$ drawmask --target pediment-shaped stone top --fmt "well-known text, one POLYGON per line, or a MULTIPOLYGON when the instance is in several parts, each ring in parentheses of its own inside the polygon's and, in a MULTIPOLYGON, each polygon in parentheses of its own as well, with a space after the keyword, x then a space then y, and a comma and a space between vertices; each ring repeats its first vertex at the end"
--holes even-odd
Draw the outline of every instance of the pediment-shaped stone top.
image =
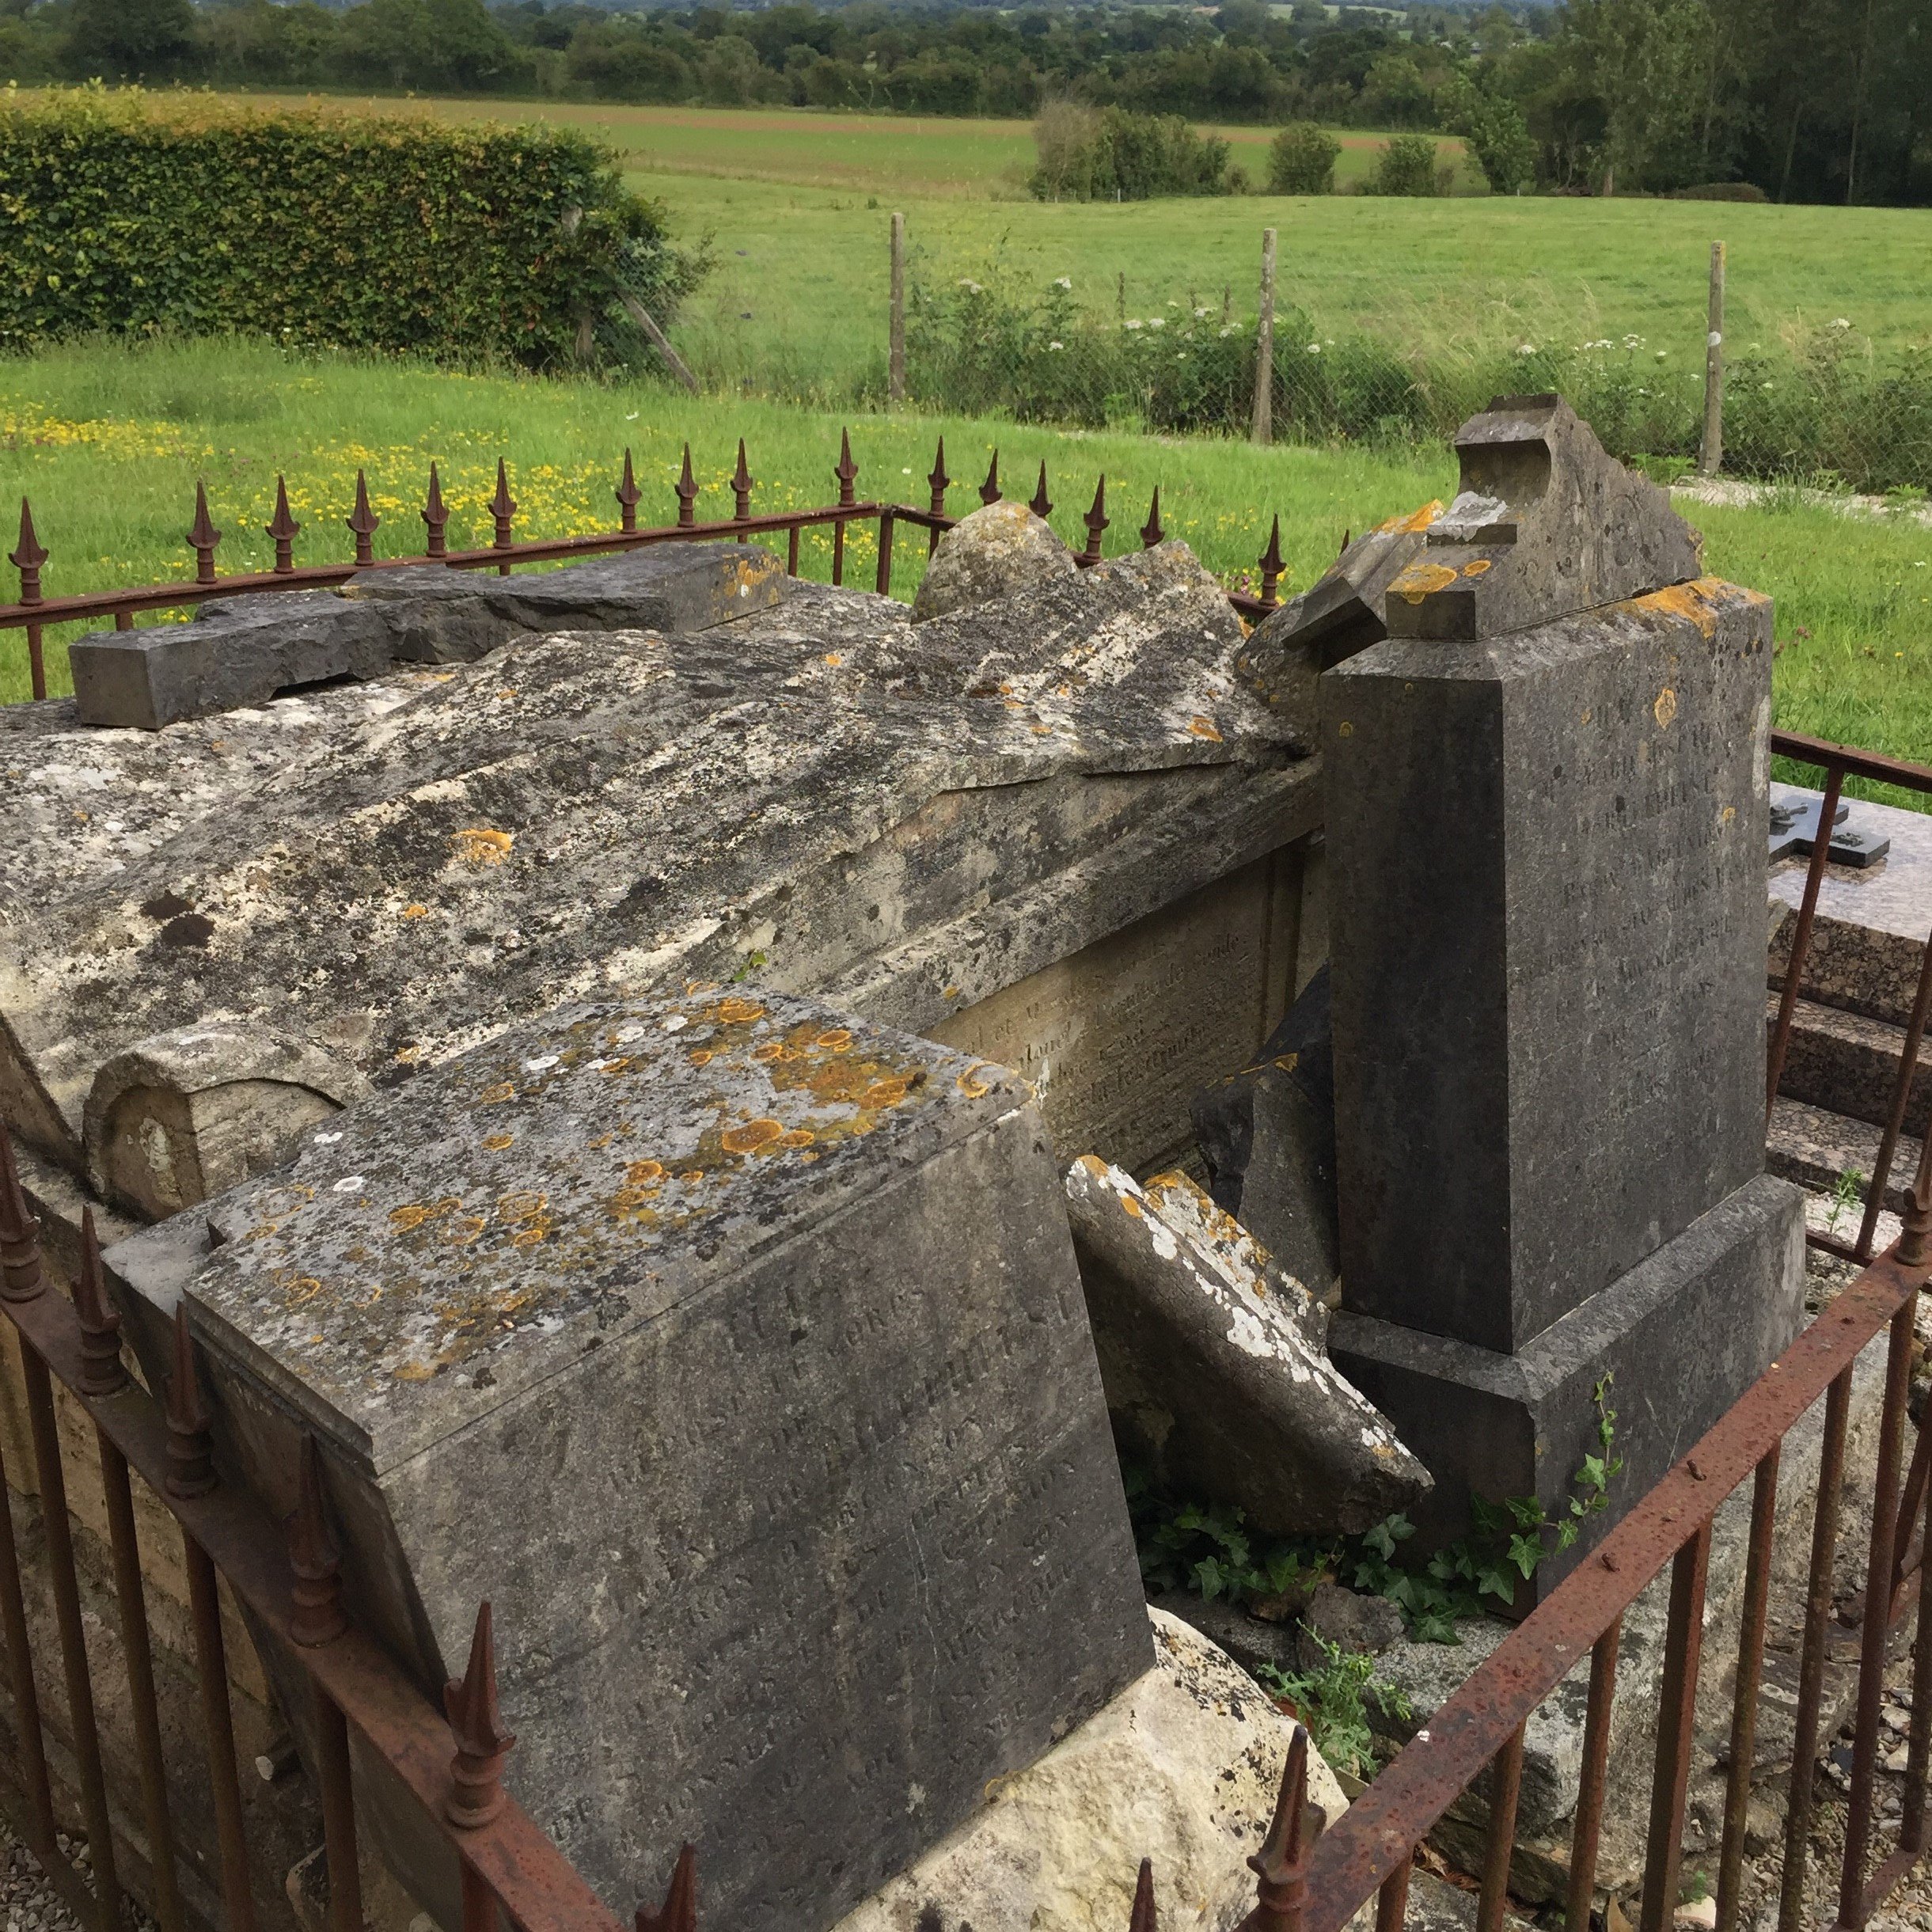
POLYGON ((1559 395, 1543 394, 1495 400, 1488 410, 1464 424, 1456 439, 1462 469, 1458 496, 1429 528, 1425 546, 1388 586, 1386 621, 1391 635, 1447 641, 1496 637, 1691 581, 1702 575, 1700 535, 1672 510, 1664 489, 1610 457, 1590 428, 1559 395))

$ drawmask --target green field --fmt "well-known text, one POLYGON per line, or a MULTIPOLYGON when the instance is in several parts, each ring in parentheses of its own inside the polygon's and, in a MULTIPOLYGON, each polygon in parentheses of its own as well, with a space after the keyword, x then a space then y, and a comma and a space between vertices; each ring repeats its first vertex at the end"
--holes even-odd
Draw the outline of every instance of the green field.
MULTIPOLYGON (((552 536, 609 527, 623 448, 633 450, 646 522, 670 522, 680 446, 688 435, 704 492, 698 514, 727 515, 736 436, 746 438, 760 509, 830 501, 841 418, 757 400, 691 401, 662 389, 460 374, 339 358, 294 359, 261 344, 204 343, 133 349, 81 346, 0 365, 0 492, 33 501, 50 595, 185 576, 192 564, 183 542, 197 479, 206 480, 225 569, 267 567, 276 473, 287 473, 303 562, 340 559, 357 468, 367 470, 381 555, 419 548, 419 507, 431 458, 441 461, 453 543, 485 541, 498 454, 508 456, 521 533, 552 536)), ((1251 568, 1278 513, 1292 592, 1324 569, 1344 533, 1452 489, 1450 461, 1110 435, 1083 435, 957 419, 870 416, 850 421, 860 495, 923 503, 936 435, 945 435, 955 514, 968 509, 994 446, 1010 492, 1029 495, 1039 461, 1050 462, 1056 527, 1076 544, 1097 474, 1108 477, 1108 554, 1131 546, 1157 483, 1163 522, 1231 585, 1251 568)), ((1850 519, 1790 497, 1751 509, 1695 508, 1711 569, 1777 596, 1778 719, 1785 725, 1932 762, 1932 529, 1906 518, 1850 519)), ((26 696, 24 647, 17 632, 0 636, 0 700, 26 696)), ((917 582, 923 547, 902 543, 894 589, 908 596, 917 582)), ((869 584, 876 554, 869 530, 852 544, 852 580, 869 584)), ((807 574, 827 575, 829 544, 819 538, 803 552, 807 574)), ((51 655, 57 685, 65 675, 57 638, 51 655)))

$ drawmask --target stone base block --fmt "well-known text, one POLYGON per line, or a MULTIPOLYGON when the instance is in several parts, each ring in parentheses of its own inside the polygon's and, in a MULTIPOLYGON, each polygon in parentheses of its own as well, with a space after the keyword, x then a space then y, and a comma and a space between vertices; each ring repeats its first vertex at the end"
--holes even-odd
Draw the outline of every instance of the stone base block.
POLYGON ((1607 1401, 1616 1414, 1615 1452, 1623 1465, 1611 1484, 1610 1509, 1589 1518, 1576 1545, 1541 1566, 1532 1584, 1544 1594, 1705 1432, 1793 1338, 1803 1319, 1802 1196, 1786 1182, 1762 1176, 1737 1190, 1674 1239, 1511 1356, 1342 1310, 1330 1332, 1334 1365, 1384 1413, 1435 1477, 1436 1488, 1417 1510, 1418 1528, 1430 1542, 1448 1542, 1465 1532, 1471 1494, 1496 1500, 1535 1495, 1551 1517, 1566 1513, 1575 1471, 1598 1448, 1596 1386, 1607 1376, 1607 1401))

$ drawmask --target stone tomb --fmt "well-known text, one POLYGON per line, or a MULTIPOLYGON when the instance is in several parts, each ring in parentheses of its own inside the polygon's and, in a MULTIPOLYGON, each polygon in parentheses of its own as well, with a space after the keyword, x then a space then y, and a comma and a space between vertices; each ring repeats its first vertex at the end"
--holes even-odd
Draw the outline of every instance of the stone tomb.
POLYGON ((1387 595, 1390 636, 1323 674, 1322 744, 1327 772, 1343 1311, 1330 1336, 1334 1360, 1436 1475, 1425 1527, 1453 1534, 1471 1489, 1494 1498, 1535 1494, 1558 1516, 1597 1428, 1592 1391, 1613 1374, 1623 1469, 1612 1501, 1637 1497, 1723 1412, 1794 1334, 1801 1316, 1801 1214, 1796 1191, 1763 1175, 1763 1000, 1771 605, 1763 597, 1701 575, 1696 538, 1656 487, 1616 465, 1556 397, 1502 402, 1462 431, 1463 489, 1387 595))
MULTIPOLYGON (((292 1167, 121 1243, 108 1262, 124 1291, 160 1303, 185 1292, 214 1397, 218 1442, 273 1505, 285 1507, 299 1431, 319 1437, 351 1604, 433 1689, 461 1664, 477 1603, 493 1600, 503 1703, 518 1737, 507 1782, 605 1899, 621 1907, 693 1840, 709 1918, 756 1932, 809 1932, 829 1924, 980 1807, 989 1782, 1020 1771, 1152 1664, 1148 1626, 1053 1154, 1024 1086, 1004 1071, 793 996, 717 988, 686 996, 575 1006, 514 1031, 308 1137, 292 1167)), ((385 1848, 419 1897, 444 1891, 392 1819, 385 1848)))

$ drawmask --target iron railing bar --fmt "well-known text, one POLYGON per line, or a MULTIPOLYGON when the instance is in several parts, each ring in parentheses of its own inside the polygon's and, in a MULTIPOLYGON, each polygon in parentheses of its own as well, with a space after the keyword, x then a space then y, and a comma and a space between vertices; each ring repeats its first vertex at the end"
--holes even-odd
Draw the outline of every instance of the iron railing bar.
POLYGON ((1916 1574, 1923 1566, 1925 1548, 1923 1539, 1914 1539, 1911 1532, 1932 1474, 1932 1432, 1915 1425, 1914 1452, 1902 1494, 1894 1534, 1892 1570, 1889 1594, 1888 1620, 1895 1624, 1903 1607, 1902 1598, 1908 1578, 1916 1574))
POLYGON ((0 1633, 4 1638, 24 1771, 23 1778, 30 1816, 25 1834, 28 1847, 44 1867, 56 1860, 55 1816, 17 1553, 3 1442, 0 1442, 0 1633))
POLYGON ((164 1932, 185 1932, 186 1919, 177 1881, 149 1627, 127 1462, 106 1431, 96 1429, 121 1630, 146 1829, 148 1834, 154 1915, 164 1932))
POLYGON ((460 1890, 462 1932, 499 1932, 498 1900, 488 1883, 465 1858, 461 1863, 460 1890))
POLYGON ((1892 1102, 1868 1187, 1865 1210, 1855 1247, 1859 1259, 1869 1258, 1916 1074, 1919 1054, 1929 1014, 1932 1012, 1932 935, 1929 935, 1922 958, 1921 970, 1901 1047, 1899 1068, 1892 1102))
POLYGON ((1573 1830, 1566 1925, 1587 1927, 1590 1921, 1607 1780, 1607 1767, 1622 1619, 1620 1614, 1593 1645, 1578 1796, 1573 1830))
POLYGON ((1525 1725, 1519 1723, 1494 1761, 1487 1840, 1476 1923, 1477 1932, 1502 1932, 1513 1850, 1524 1752, 1525 1725))
MULTIPOLYGON (((1915 1856, 1924 1850, 1929 1765, 1932 1765, 1932 1592, 1925 1589, 1921 1575, 1915 1637, 1911 1717, 1908 1730, 1908 1755, 1902 1809, 1901 1847, 1915 1856)), ((1923 1492, 1921 1530, 1923 1547, 1932 1550, 1932 1485, 1923 1492)))
POLYGON ((220 1858, 224 1932, 254 1932, 256 1923, 243 1824, 225 1643, 222 1626, 216 1566, 184 1524, 182 1528, 206 1749, 220 1858))
POLYGON ((1788 958, 1774 1033, 1767 1053, 1765 1113, 1767 1126, 1771 1118, 1781 1083, 1815 920, 1817 902, 1827 866, 1831 836, 1844 773, 1842 766, 1831 766, 1819 816, 1819 835, 1814 841, 1797 923, 1788 958))
POLYGON ((1782 1444, 1774 1444, 1758 1466, 1754 1486, 1736 1676, 1723 1830, 1717 1892, 1718 1932, 1735 1932, 1740 1913, 1748 1812, 1756 1757, 1757 1709, 1761 1687, 1782 1444))
MULTIPOLYGON (((51 1382, 47 1365, 30 1345, 21 1349, 21 1379, 25 1386, 51 1592, 68 1706, 69 1729, 90 1850, 93 1888, 91 1916, 106 1932, 119 1932, 121 1899, 85 1631, 51 1382)), ((41 1300, 52 1292, 43 1288, 41 1300)))
POLYGON ((1839 1921, 1848 1928, 1862 1925, 1863 1868, 1870 1840, 1880 1721, 1888 1636, 1893 1558, 1915 1303, 1909 1301, 1899 1310, 1892 1323, 1876 1469, 1863 1615, 1850 1790, 1839 1904, 1839 1921))
POLYGON ((1639 1932, 1662 1932, 1672 1923, 1678 1902, 1683 1833, 1695 1732, 1711 1528, 1706 1518, 1679 1551, 1673 1562, 1661 1695, 1661 1721, 1656 1755, 1639 1932))
MULTIPOLYGON (((199 1497, 180 1497, 165 1492, 168 1433, 158 1404, 132 1385, 114 1396, 77 1398, 212 1561, 241 1601, 275 1636, 289 1642, 293 1653, 434 1819, 440 1816, 450 1790, 450 1737, 446 1718, 379 1645, 355 1627, 326 1646, 295 1647, 290 1630, 290 1576, 279 1528, 234 1485, 221 1485, 199 1497)), ((536 1824, 511 1798, 493 1820, 465 1835, 462 1854, 476 1865, 513 1920, 550 1932, 623 1932, 623 1928, 536 1824)), ((70 1391, 78 1385, 82 1357, 78 1319, 65 1296, 51 1292, 25 1302, 0 1302, 5 1311, 70 1391)))
POLYGON ((1766 1452, 1850 1368, 1859 1353, 1913 1295, 1926 1269, 1907 1270, 1887 1254, 1871 1262, 1698 1444, 1609 1534, 1586 1564, 1596 1567, 1581 1604, 1561 1585, 1504 1640, 1430 1719, 1429 1739, 1406 1747, 1318 1843, 1311 1868, 1311 1899, 1304 1932, 1340 1932, 1357 1907, 1389 1876, 1403 1850, 1420 1842, 1494 1755, 1517 1724, 1559 1683, 1584 1653, 1754 1469, 1766 1452), (1705 1472, 1702 1481, 1688 1474, 1691 1459, 1705 1472))
POLYGON ((1375 1932, 1402 1932, 1405 1925, 1413 1862, 1405 1862, 1385 1881, 1378 1892, 1375 1932))
POLYGON ((325 1847, 328 1873, 330 1932, 362 1932, 362 1910, 351 1762, 346 1721, 340 1707, 320 1687, 312 1684, 317 1741, 317 1778, 324 1819, 325 1847))
POLYGON ((1932 769, 1878 753, 1812 737, 1804 734, 1775 730, 1771 734, 1771 753, 1872 781, 1932 792, 1932 769))

